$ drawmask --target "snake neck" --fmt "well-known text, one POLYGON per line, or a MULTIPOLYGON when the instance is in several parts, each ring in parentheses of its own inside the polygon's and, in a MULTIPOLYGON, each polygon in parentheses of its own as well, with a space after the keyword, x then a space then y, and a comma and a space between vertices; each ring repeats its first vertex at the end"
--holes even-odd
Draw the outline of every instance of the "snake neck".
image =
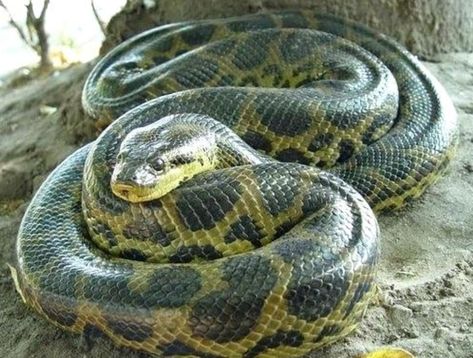
POLYGON ((215 169, 220 169, 238 166, 259 164, 273 161, 275 160, 254 149, 245 142, 230 129, 224 125, 217 122, 216 125, 220 127, 217 135, 216 150, 216 162, 215 169))

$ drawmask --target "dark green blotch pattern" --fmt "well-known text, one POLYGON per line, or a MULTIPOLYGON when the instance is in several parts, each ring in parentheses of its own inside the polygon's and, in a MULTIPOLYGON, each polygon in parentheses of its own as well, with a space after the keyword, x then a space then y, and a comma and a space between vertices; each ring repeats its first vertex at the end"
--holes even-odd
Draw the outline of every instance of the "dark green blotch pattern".
POLYGON ((276 154, 276 159, 283 162, 295 162, 308 165, 309 163, 310 165, 310 160, 304 156, 304 153, 296 149, 289 148, 281 151, 276 154))
POLYGON ((280 86, 282 88, 292 88, 292 86, 289 80, 287 79, 283 81, 280 86))
POLYGON ((219 64, 209 59, 203 59, 196 56, 192 56, 192 58, 186 58, 185 61, 181 62, 179 69, 174 72, 173 75, 175 80, 186 89, 191 88, 201 87, 205 87, 207 82, 215 77, 218 72, 220 68, 219 64))
POLYGON ((132 321, 116 320, 112 318, 107 318, 107 323, 111 330, 116 334, 120 335, 126 339, 130 341, 142 342, 152 336, 153 332, 152 327, 142 322, 132 321))
MULTIPOLYGON (((122 214, 128 210, 128 203, 125 201, 117 198, 109 193, 104 193, 110 195, 102 195, 103 193, 93 191, 97 189, 93 187, 91 188, 86 188, 91 190, 93 192, 89 193, 87 189, 82 191, 83 198, 86 203, 94 202, 94 207, 101 211, 109 213, 117 216, 122 214)), ((97 180, 104 180, 105 182, 109 182, 110 178, 104 179, 100 178, 97 180)))
POLYGON ((215 43, 209 46, 206 50, 207 51, 218 56, 228 56, 235 48, 238 43, 235 39, 228 38, 223 40, 222 40, 215 43))
POLYGON ((69 311, 64 308, 58 306, 58 305, 51 302, 47 301, 40 300, 39 304, 40 303, 42 310, 47 317, 63 326, 68 327, 73 326, 77 319, 77 315, 73 312, 69 311))
POLYGON ((384 113, 382 113, 374 118, 373 122, 370 125, 366 130, 362 137, 362 142, 365 144, 369 144, 373 142, 373 135, 376 130, 382 127, 387 125, 391 120, 390 116, 384 113))
POLYGON ((257 179, 261 194, 263 198, 265 207, 271 215, 276 215, 284 211, 293 206, 294 199, 299 194, 301 182, 291 174, 296 174, 296 171, 292 172, 291 168, 296 168, 292 166, 285 167, 281 165, 278 166, 257 167, 254 171, 257 179))
POLYGON ((252 243, 254 247, 261 247, 261 241, 264 236, 260 231, 262 229, 247 215, 246 215, 239 218, 236 222, 232 224, 229 231, 223 240, 227 243, 230 243, 236 240, 246 240, 252 243))
POLYGON ((154 65, 157 65, 156 66, 166 62, 170 60, 168 57, 160 55, 156 55, 152 57, 152 62, 153 60, 154 65))
POLYGON ((278 330, 275 334, 270 336, 264 337, 252 348, 246 352, 243 356, 245 358, 255 358, 261 353, 265 352, 268 348, 276 348, 280 346, 287 346, 296 347, 300 346, 303 342, 304 338, 302 334, 298 331, 294 330, 286 331, 278 330))
POLYGON ((290 31, 291 32, 282 37, 279 43, 279 50, 282 56, 283 60, 291 64, 301 60, 310 55, 314 53, 314 45, 316 44, 314 40, 318 40, 319 36, 315 36, 312 34, 308 35, 307 33, 299 33, 290 31))
MULTIPOLYGON (((305 272, 301 271, 301 266, 296 266, 292 281, 289 283, 288 290, 285 296, 288 304, 288 312, 308 321, 314 321, 329 314, 342 298, 348 287, 346 272, 343 267, 337 267, 329 271, 321 272, 316 263, 312 262, 312 264, 308 263, 304 266, 305 272)), ((319 258, 320 261, 325 261, 324 258, 319 258)))
POLYGON ((193 46, 208 43, 212 36, 215 30, 215 25, 207 23, 208 24, 203 24, 196 26, 192 26, 191 28, 181 32, 181 37, 186 44, 193 46))
POLYGON ((424 165, 419 166, 417 162, 417 158, 413 157, 405 156, 405 158, 398 158, 398 160, 390 162, 391 166, 385 171, 390 174, 386 176, 391 180, 399 182, 408 178, 409 174, 413 172, 412 168, 418 168, 422 170, 428 169, 424 172, 429 173, 434 169, 434 166, 431 166, 430 163, 421 163, 424 165))
POLYGON ((91 225, 90 228, 91 234, 92 234, 96 236, 102 235, 107 241, 110 247, 117 246, 118 242, 112 230, 108 224, 99 222, 98 221, 95 225, 91 225))
POLYGON ((153 53, 166 52, 170 50, 172 48, 174 40, 173 36, 166 35, 164 36, 160 36, 157 41, 154 42, 153 47, 153 53))
POLYGON ((204 358, 222 358, 222 356, 217 355, 208 353, 200 352, 182 342, 178 340, 156 347, 161 351, 163 356, 196 356, 204 358))
POLYGON ((298 223, 290 220, 284 222, 277 227, 275 228, 276 234, 275 232, 275 237, 277 238, 290 231, 290 230, 298 223))
POLYGON ((315 152, 322 149, 326 148, 332 143, 334 138, 333 134, 329 133, 322 133, 318 135, 311 141, 311 142, 308 148, 309 151, 315 152))
POLYGON ((278 135, 295 136, 306 132, 312 123, 312 116, 304 106, 305 105, 297 106, 299 105, 287 106, 292 100, 294 104, 300 103, 303 99, 288 92, 283 94, 285 101, 284 109, 282 108, 283 104, 278 104, 276 99, 261 98, 257 101, 254 102, 256 112, 264 125, 268 127, 268 129, 278 135), (284 113, 284 117, 280 116, 284 113))
MULTIPOLYGON (((132 303, 137 297, 128 287, 128 281, 132 277, 132 270, 124 272, 119 278, 117 275, 109 275, 97 276, 92 280, 85 283, 84 292, 84 298, 95 302, 111 304, 112 303, 132 303)), ((138 299, 137 304, 144 304, 144 298, 138 299)), ((68 270, 72 272, 76 270, 68 270)))
MULTIPOLYGON (((331 209, 325 213, 321 213, 320 211, 328 207, 329 203, 333 201, 333 197, 331 193, 326 191, 323 185, 315 185, 308 190, 307 190, 306 194, 303 199, 302 210, 306 217, 312 214, 318 213, 318 219, 320 222, 323 218, 319 215, 330 215, 331 209)), ((317 231, 317 226, 316 221, 310 219, 305 225, 307 230, 313 231, 317 231)))
POLYGON ((181 306, 189 301, 201 287, 200 278, 200 274, 189 267, 159 267, 149 279, 149 285, 148 289, 141 292, 136 292, 130 289, 128 284, 132 278, 132 270, 124 271, 119 277, 117 274, 96 276, 84 285, 84 299, 103 304, 111 305, 115 304, 120 305, 133 305, 144 309, 161 308, 173 308, 181 306))
POLYGON ((156 222, 154 218, 151 220, 146 220, 143 218, 144 221, 139 223, 133 223, 126 226, 123 230, 123 234, 125 238, 145 241, 149 241, 164 246, 169 246, 172 240, 171 236, 165 232, 163 228, 156 222))
POLYGON ((169 258, 170 262, 175 263, 187 263, 197 258, 205 259, 203 260, 207 261, 217 259, 222 257, 222 253, 215 248, 211 245, 205 245, 201 246, 195 245, 190 246, 182 246, 178 248, 176 253, 169 258))
POLYGON ((315 240, 300 239, 292 238, 292 240, 282 240, 274 247, 277 254, 282 257, 285 262, 294 264, 293 267, 294 272, 288 285, 288 290, 285 296, 288 306, 289 313, 308 321, 314 321, 329 314, 340 300, 346 291, 348 286, 346 269, 339 265, 341 258, 329 250, 331 249, 321 245, 315 240))
MULTIPOLYGON (((174 165, 179 165, 193 162, 195 158, 188 154, 183 154, 181 155, 176 155, 176 157, 171 160, 170 163, 174 165)), ((202 163, 201 160, 200 162, 202 163)))
POLYGON ((174 57, 175 58, 176 58, 188 52, 188 50, 186 49, 180 49, 176 51, 174 57))
POLYGON ((278 88, 281 84, 283 80, 283 70, 280 65, 273 64, 269 64, 262 68, 262 72, 264 77, 272 77, 273 79, 273 86, 278 88))
POLYGON ((211 193, 207 188, 196 187, 193 191, 182 190, 176 201, 176 206, 180 217, 182 221, 190 230, 195 231, 203 229, 209 230, 214 227, 218 222, 224 218, 227 213, 233 209, 235 203, 239 200, 241 188, 236 180, 231 180, 227 181, 222 181, 218 187, 214 187, 211 193))
POLYGON ((230 257, 222 266, 223 279, 230 285, 227 289, 211 293, 197 301, 190 315, 189 323, 194 335, 221 343, 238 340, 246 336, 257 322, 266 298, 271 291, 277 279, 277 273, 273 271, 268 259, 255 255, 230 257))
POLYGON ((146 261, 148 258, 148 256, 141 251, 140 251, 136 249, 126 249, 121 251, 120 256, 121 257, 125 259, 127 259, 135 261, 146 261))
POLYGON ((245 87, 259 87, 259 81, 256 76, 251 75, 247 75, 247 76, 242 77, 240 81, 238 82, 238 86, 245 87))
POLYGON ((95 325, 88 323, 87 323, 84 328, 83 330, 83 334, 86 339, 92 339, 104 337, 106 336, 102 330, 98 327, 95 325))
MULTIPOLYGON (((275 253, 281 257, 286 263, 291 263, 295 262, 298 258, 306 256, 314 255, 318 254, 322 250, 319 244, 316 240, 300 239, 295 240, 281 240, 277 242, 274 246, 275 253)), ((292 234, 290 238, 293 238, 292 234)))
POLYGON ((236 80, 234 76, 230 74, 223 74, 219 79, 217 83, 217 86, 231 86, 235 84, 236 82, 236 80))
POLYGON ((264 300, 259 298, 241 297, 232 294, 231 291, 222 291, 213 293, 200 300, 193 310, 189 323, 195 335, 221 343, 242 339, 248 334, 256 323, 262 308, 264 304, 264 300))
POLYGON ((273 37, 268 33, 260 34, 256 36, 251 36, 244 40, 239 45, 239 50, 234 53, 234 57, 232 58, 232 62, 238 69, 243 70, 250 70, 255 68, 263 64, 267 57, 268 52, 267 48, 273 37))
POLYGON ((240 285, 247 286, 248 290, 255 291, 253 290, 259 291, 260 289, 270 291, 275 283, 277 274, 274 272, 268 259, 264 257, 256 255, 249 255, 229 258, 222 267, 223 279, 229 282, 231 286, 236 286, 240 285), (259 286, 253 284, 260 281, 265 284, 259 286))
POLYGON ((188 303, 201 288, 201 278, 199 273, 189 267, 182 266, 174 267, 163 267, 156 270, 155 274, 151 277, 149 290, 144 295, 145 297, 152 295, 156 301, 155 304, 160 307, 175 308, 188 303))
POLYGON ((337 159, 337 163, 342 163, 351 158, 355 150, 353 142, 349 140, 342 140, 339 145, 339 156, 337 159))
POLYGON ((128 209, 127 203, 122 200, 114 200, 114 197, 108 196, 103 196, 99 195, 94 198, 94 199, 98 206, 100 210, 104 211, 105 212, 110 212, 111 214, 120 215, 127 211, 128 209))
POLYGON ((271 151, 272 147, 271 141, 265 138, 259 133, 252 131, 248 131, 240 137, 253 148, 257 150, 261 150, 267 153, 271 151))
POLYGON ((325 338, 329 336, 336 335, 342 331, 342 327, 341 327, 337 325, 326 325, 319 334, 314 340, 314 343, 318 342, 325 338))
MULTIPOLYGON (((347 130, 354 127, 357 124, 364 120, 365 114, 363 111, 349 111, 342 107, 338 106, 325 106, 323 115, 325 119, 342 130, 347 130)), ((319 80, 314 82, 312 87, 316 94, 324 98, 330 98, 333 96, 337 97, 343 95, 357 96, 358 94, 349 81, 327 80, 319 80)))
POLYGON ((359 283, 352 298, 350 302, 347 306, 345 310, 345 314, 344 316, 345 318, 349 316, 355 306, 363 297, 366 293, 370 291, 371 287, 371 283, 369 282, 361 282, 363 283, 359 283))

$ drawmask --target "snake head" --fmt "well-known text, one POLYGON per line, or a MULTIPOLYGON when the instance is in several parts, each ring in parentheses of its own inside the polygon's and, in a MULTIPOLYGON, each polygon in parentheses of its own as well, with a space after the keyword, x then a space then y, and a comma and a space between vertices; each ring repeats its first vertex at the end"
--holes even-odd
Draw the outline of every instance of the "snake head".
POLYGON ((216 162, 216 141, 215 134, 204 126, 199 125, 201 115, 191 114, 180 114, 165 117, 154 123, 143 127, 137 128, 128 133, 122 142, 117 157, 111 180, 111 187, 114 195, 131 202, 139 202, 148 201, 160 198, 197 174, 215 168, 216 162))

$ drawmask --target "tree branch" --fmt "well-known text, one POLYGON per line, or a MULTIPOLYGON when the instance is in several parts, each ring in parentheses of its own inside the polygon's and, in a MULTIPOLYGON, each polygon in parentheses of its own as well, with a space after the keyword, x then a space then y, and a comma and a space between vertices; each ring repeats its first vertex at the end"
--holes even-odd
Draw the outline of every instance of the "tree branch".
POLYGON ((49 44, 47 35, 45 31, 45 18, 46 12, 50 2, 50 0, 44 0, 43 6, 39 16, 35 15, 32 3, 32 0, 30 0, 29 4, 26 6, 27 10, 26 19, 27 28, 29 32, 30 36, 30 46, 37 52, 40 57, 40 68, 44 70, 48 70, 53 66, 49 57, 49 44), (35 35, 37 39, 34 39, 35 35))
POLYGON ((0 0, 0 7, 4 9, 6 13, 9 18, 9 23, 12 27, 16 29, 18 33, 24 42, 26 42, 30 47, 30 43, 25 33, 21 27, 13 18, 10 12, 4 3, 0 0))
POLYGON ((46 71, 52 69, 52 64, 49 55, 49 46, 48 37, 45 30, 45 18, 48 6, 49 6, 50 0, 44 0, 42 9, 39 16, 35 15, 33 7, 32 0, 26 6, 26 32, 14 19, 7 7, 2 0, 0 0, 0 7, 4 9, 9 18, 9 22, 12 27, 16 29, 22 40, 40 56, 40 69, 46 71))
POLYGON ((93 13, 100 28, 103 34, 105 34, 105 24, 103 20, 101 19, 95 6, 94 0, 91 0, 91 5, 93 13))
POLYGON ((44 21, 44 20, 48 6, 49 6, 50 0, 45 0, 43 4, 43 7, 41 11, 39 19, 43 21, 44 21))

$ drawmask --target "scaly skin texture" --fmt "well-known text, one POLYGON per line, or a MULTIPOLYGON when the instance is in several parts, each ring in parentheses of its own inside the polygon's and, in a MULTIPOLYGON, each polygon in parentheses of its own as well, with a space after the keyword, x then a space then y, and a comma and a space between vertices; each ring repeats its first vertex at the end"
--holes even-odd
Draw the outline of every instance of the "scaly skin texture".
POLYGON ((42 185, 25 214, 18 237, 18 263, 14 276, 24 301, 60 328, 91 335, 103 332, 118 344, 165 356, 240 357, 296 357, 346 336, 357 326, 374 292, 373 277, 378 255, 378 229, 374 212, 397 208, 419 195, 440 175, 453 153, 456 136, 456 114, 447 93, 413 56, 393 41, 358 24, 325 15, 292 11, 168 25, 139 35, 117 47, 97 64, 85 85, 83 99, 85 109, 97 118, 98 127, 111 123, 96 141, 82 148, 65 160, 42 185), (196 124, 206 123, 207 115, 219 123, 211 126, 228 149, 224 157, 247 151, 252 159, 243 165, 198 174, 158 200, 130 203, 114 195, 109 185, 122 139, 135 128, 144 127, 167 116, 188 113, 196 124), (230 130, 251 146, 275 159, 270 160, 245 147, 230 130))

